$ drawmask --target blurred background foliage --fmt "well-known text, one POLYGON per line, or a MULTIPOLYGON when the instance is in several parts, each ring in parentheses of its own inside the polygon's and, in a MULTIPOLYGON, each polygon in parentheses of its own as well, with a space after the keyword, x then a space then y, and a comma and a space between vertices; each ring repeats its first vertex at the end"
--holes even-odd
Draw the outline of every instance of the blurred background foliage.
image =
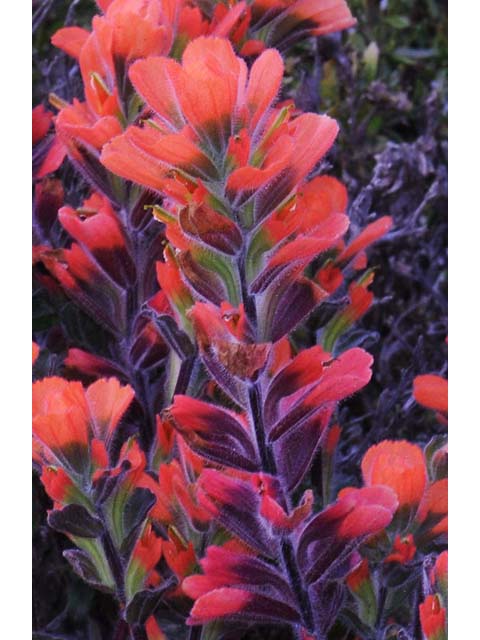
MULTIPOLYGON (((300 109, 327 113, 340 122, 340 133, 336 144, 320 168, 344 180, 349 192, 351 225, 353 233, 383 214, 395 218, 392 232, 371 250, 369 262, 375 269, 375 305, 346 339, 343 346, 362 345, 375 356, 374 377, 368 387, 341 407, 339 418, 342 429, 336 480, 337 488, 359 481, 359 462, 366 448, 380 440, 405 438, 425 444, 439 429, 433 414, 414 404, 411 395, 413 376, 431 371, 446 375, 447 292, 447 0, 350 0, 350 6, 359 24, 349 32, 306 41, 296 46, 287 56, 283 98, 293 98, 300 109)), ((116 618, 115 606, 108 597, 90 590, 73 576, 60 555, 67 541, 47 528, 44 515, 49 503, 39 484, 34 481, 34 618, 35 638, 113 639, 110 621, 116 618)), ((50 36, 61 26, 74 24, 87 27, 97 8, 93 0, 33 0, 33 102, 47 104, 50 91, 69 101, 82 93, 77 64, 50 45, 50 36)), ((300 343, 309 344, 316 342, 318 331, 341 301, 341 297, 320 309, 294 338, 300 343)), ((88 189, 67 165, 61 171, 68 203, 78 204, 88 189)), ((235 638, 289 638, 287 630, 259 630, 235 638)), ((55 332, 55 314, 41 316, 55 332)), ((336 627, 330 638, 352 638, 336 627)), ((56 370, 55 362, 45 365, 56 370)))

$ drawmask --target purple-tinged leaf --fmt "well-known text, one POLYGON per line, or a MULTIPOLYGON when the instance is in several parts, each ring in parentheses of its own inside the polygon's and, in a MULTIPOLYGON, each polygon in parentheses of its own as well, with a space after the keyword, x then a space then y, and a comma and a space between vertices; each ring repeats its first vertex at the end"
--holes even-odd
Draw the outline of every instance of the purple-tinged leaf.
POLYGON ((220 524, 250 546, 271 558, 275 559, 279 552, 277 540, 272 536, 270 531, 260 514, 260 498, 252 483, 231 477, 217 471, 209 469, 203 471, 198 482, 198 493, 201 504, 217 519, 220 524))
POLYGON ((172 406, 165 411, 165 417, 179 433, 183 436, 190 447, 197 453, 219 464, 233 467, 248 471, 255 471, 259 469, 259 462, 255 446, 251 438, 248 425, 244 425, 232 414, 221 408, 199 400, 182 395, 176 395, 172 406))

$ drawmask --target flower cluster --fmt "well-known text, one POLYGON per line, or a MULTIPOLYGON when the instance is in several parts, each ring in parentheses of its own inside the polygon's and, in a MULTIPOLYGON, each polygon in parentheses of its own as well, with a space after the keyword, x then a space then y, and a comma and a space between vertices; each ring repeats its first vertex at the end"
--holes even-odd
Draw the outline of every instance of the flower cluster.
MULTIPOLYGON (((76 545, 64 553, 73 570, 92 586, 111 593, 121 605, 117 636, 156 640, 183 636, 185 626, 208 628, 208 639, 224 637, 236 625, 268 624, 289 626, 298 638, 321 640, 337 622, 369 639, 393 620, 400 628, 403 613, 395 610, 397 591, 407 585, 410 601, 416 601, 427 559, 443 547, 447 530, 445 442, 439 439, 424 448, 404 441, 379 443, 367 451, 361 465, 364 486, 333 491, 334 454, 342 431, 336 420, 338 404, 369 383, 373 358, 359 346, 344 347, 343 337, 373 303, 373 270, 368 268, 367 248, 389 231, 392 221, 385 215, 356 234, 350 234, 346 188, 336 178, 313 173, 338 136, 338 124, 326 115, 300 112, 291 101, 279 101, 284 68, 281 52, 305 36, 320 36, 355 24, 344 0, 281 0, 225 3, 160 0, 101 0, 90 31, 71 26, 57 31, 52 42, 79 62, 85 97, 70 104, 51 95, 56 115, 38 106, 34 111, 34 280, 59 320, 54 332, 40 331, 33 349, 33 460, 53 507, 47 521, 76 545), (67 157, 92 191, 81 204, 67 205, 61 182, 51 175, 67 157), (312 344, 303 344, 294 332, 328 300, 335 308, 312 344), (321 465, 320 484, 310 471, 321 465)), ((446 613, 446 557, 441 553, 429 571, 418 614, 425 638, 444 638, 446 613)), ((443 382, 425 375, 415 382, 415 399, 446 417, 443 382)))

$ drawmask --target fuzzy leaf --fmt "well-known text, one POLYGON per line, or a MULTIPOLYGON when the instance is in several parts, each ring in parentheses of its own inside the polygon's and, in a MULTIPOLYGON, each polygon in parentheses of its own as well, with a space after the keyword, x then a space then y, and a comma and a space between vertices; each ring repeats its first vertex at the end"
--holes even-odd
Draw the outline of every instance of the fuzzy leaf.
POLYGON ((64 550, 63 555, 69 563, 76 574, 91 586, 99 590, 107 592, 112 592, 112 589, 103 584, 93 563, 87 553, 81 550, 75 549, 64 550))
POLYGON ((93 516, 82 506, 75 504, 65 506, 62 510, 55 510, 49 513, 48 522, 51 527, 58 531, 83 538, 96 538, 103 534, 103 526, 101 521, 97 518, 93 516))
POLYGON ((153 589, 147 589, 137 592, 128 604, 126 608, 126 619, 129 624, 133 624, 138 623, 143 625, 149 616, 153 615, 164 595, 169 589, 175 585, 176 579, 172 577, 162 583, 160 587, 153 589))
POLYGON ((204 456, 217 463, 249 471, 256 471, 259 467, 258 457, 247 427, 242 425, 232 414, 216 406, 182 395, 176 395, 172 406, 166 410, 166 417, 185 439, 191 448, 197 453, 204 456))

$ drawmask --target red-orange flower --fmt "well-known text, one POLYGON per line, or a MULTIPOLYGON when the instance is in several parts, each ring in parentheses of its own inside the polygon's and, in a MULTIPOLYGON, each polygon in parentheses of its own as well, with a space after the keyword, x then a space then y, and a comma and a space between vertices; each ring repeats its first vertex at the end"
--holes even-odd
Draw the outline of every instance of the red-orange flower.
POLYGON ((423 533, 428 539, 430 539, 440 536, 446 536, 448 532, 448 479, 444 478, 435 482, 428 487, 423 497, 416 515, 416 521, 422 525, 423 533))
POLYGON ((130 112, 133 91, 127 77, 128 66, 135 60, 150 55, 167 54, 172 46, 176 11, 176 4, 159 0, 116 0, 105 7, 105 15, 93 17, 91 32, 78 27, 65 27, 56 32, 51 40, 53 44, 78 60, 84 86, 85 102, 74 99, 71 105, 57 101, 61 109, 55 120, 56 130, 59 138, 67 148, 70 158, 88 181, 114 199, 114 188, 104 169, 98 162, 99 153, 103 145, 121 132, 128 119, 138 116, 136 111, 130 112))
POLYGON ((419 605, 420 620, 423 634, 426 640, 446 640, 446 611, 441 602, 440 597, 436 594, 426 596, 423 603, 419 605))
POLYGON ((414 380, 413 395, 418 403, 426 407, 444 414, 448 414, 448 381, 440 376, 431 374, 417 376, 414 380))
POLYGON ((53 123, 53 113, 49 111, 42 105, 38 105, 32 111, 32 143, 34 147, 32 156, 33 166, 33 174, 36 179, 42 178, 58 169, 62 163, 66 153, 66 149, 60 139, 52 133, 50 133, 50 128, 53 123))
POLYGON ((40 352, 40 348, 38 344, 33 341, 32 342, 32 365, 35 364, 40 352))
POLYGON ((70 498, 74 497, 76 490, 74 483, 65 471, 61 467, 57 468, 55 467, 43 466, 40 479, 48 495, 55 503, 66 504, 70 498))
POLYGON ((386 557, 385 562, 397 562, 403 564, 410 562, 414 557, 416 553, 416 547, 412 533, 402 537, 399 535, 395 536, 393 547, 393 551, 386 557))
POLYGON ((162 555, 162 550, 163 540, 156 535, 152 527, 150 522, 147 522, 141 535, 136 542, 129 564, 126 570, 125 581, 125 587, 128 598, 132 598, 135 593, 140 590, 147 581, 154 568, 159 561, 162 555))
POLYGON ((427 474, 424 455, 420 447, 405 441, 383 441, 369 449, 363 458, 361 466, 364 481, 367 486, 384 485, 391 487, 397 495, 400 507, 406 507, 410 508, 418 506, 423 497, 427 482, 427 474))
POLYGON ((145 629, 147 636, 147 640, 167 640, 166 636, 160 628, 154 616, 152 614, 147 620, 145 624, 145 629))
POLYGON ((337 123, 325 116, 304 114, 290 122, 289 111, 271 112, 270 108, 279 89, 284 66, 277 51, 267 50, 256 60, 249 73, 244 61, 236 56, 228 40, 201 37, 188 45, 184 52, 181 65, 168 58, 153 58, 137 61, 130 69, 130 80, 155 114, 150 126, 130 128, 104 148, 102 161, 111 171, 156 190, 169 192, 173 169, 189 175, 194 180, 216 181, 224 175, 228 175, 226 188, 230 198, 240 197, 241 192, 253 192, 265 186, 283 171, 287 171, 281 193, 286 195, 310 170, 331 145, 337 133, 337 123), (224 153, 238 137, 246 147, 244 153, 234 153, 230 166, 224 166, 224 153))
POLYGON ((133 398, 133 390, 128 386, 122 387, 114 377, 108 380, 102 379, 94 383, 85 391, 81 383, 53 376, 34 383, 32 392, 33 434, 40 447, 45 462, 60 464, 68 472, 83 474, 90 469, 90 460, 89 449, 95 439, 108 445, 117 425, 133 398))
POLYGON ((433 587, 437 584, 442 585, 443 588, 446 589, 448 581, 448 551, 442 551, 437 558, 433 569, 431 575, 431 580, 433 587))
POLYGON ((430 574, 430 583, 433 590, 441 595, 446 609, 448 601, 448 551, 446 550, 437 556, 435 564, 430 574))
MULTIPOLYGON (((407 516, 407 520, 400 519, 397 524, 401 528, 414 526, 415 545, 419 546, 435 538, 446 535, 448 528, 448 479, 444 478, 432 483, 428 481, 425 457, 421 448, 414 444, 403 441, 383 441, 369 449, 363 458, 361 467, 364 481, 367 486, 384 485, 391 487, 398 496, 400 515, 407 516)), ((400 555, 394 554, 394 559, 400 560, 400 556, 406 557, 415 550, 404 548, 400 555)))
MULTIPOLYGON (((265 47, 265 43, 283 49, 287 48, 300 39, 311 35, 318 36, 342 30, 353 26, 356 22, 351 13, 345 0, 252 0, 245 12, 239 15, 238 23, 230 36, 233 41, 245 56, 258 54, 265 47)), ((200 5, 209 7, 211 11, 215 6, 215 15, 228 17, 235 9, 245 3, 234 0, 224 4, 213 0, 207 0, 200 5)))

